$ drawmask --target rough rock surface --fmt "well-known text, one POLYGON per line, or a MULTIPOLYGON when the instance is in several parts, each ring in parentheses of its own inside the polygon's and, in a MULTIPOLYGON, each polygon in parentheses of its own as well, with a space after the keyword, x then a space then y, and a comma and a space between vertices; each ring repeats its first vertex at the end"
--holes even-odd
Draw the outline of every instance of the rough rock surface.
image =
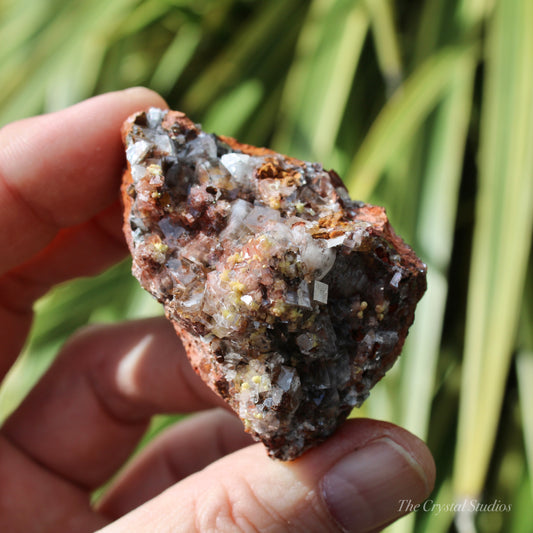
POLYGON ((325 439, 342 423, 354 406, 360 405, 397 358, 414 317, 414 309, 426 287, 425 266, 392 230, 382 208, 351 200, 338 175, 315 163, 304 162, 264 149, 241 144, 233 139, 206 134, 182 113, 152 109, 130 117, 122 128, 128 163, 124 179, 125 232, 133 258, 133 272, 144 288, 158 298, 185 344, 191 363, 207 384, 230 404, 251 434, 266 445, 271 456, 289 461, 325 439))

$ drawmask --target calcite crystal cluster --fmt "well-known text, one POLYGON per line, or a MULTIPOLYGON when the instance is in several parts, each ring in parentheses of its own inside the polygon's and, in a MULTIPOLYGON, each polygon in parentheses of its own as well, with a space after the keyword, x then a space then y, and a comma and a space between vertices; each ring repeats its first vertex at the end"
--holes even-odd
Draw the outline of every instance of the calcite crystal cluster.
POLYGON ((182 113, 153 108, 130 117, 122 127, 128 165, 124 180, 125 231, 133 259, 133 272, 143 286, 164 305, 166 314, 183 340, 192 365, 209 386, 229 403, 251 434, 265 444, 271 456, 288 461, 327 438, 368 395, 371 388, 395 362, 414 317, 414 309, 426 287, 425 266, 391 228, 382 208, 351 200, 338 175, 315 163, 304 162, 264 149, 238 143, 234 139, 207 134, 182 113))

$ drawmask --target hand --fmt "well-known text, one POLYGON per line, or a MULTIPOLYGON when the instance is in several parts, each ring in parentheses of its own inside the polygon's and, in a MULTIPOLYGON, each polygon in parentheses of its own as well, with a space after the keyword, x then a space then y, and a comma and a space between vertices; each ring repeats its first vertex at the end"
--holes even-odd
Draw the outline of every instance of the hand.
MULTIPOLYGON (((269 459, 261 443, 252 445, 241 424, 191 370, 182 347, 169 324, 160 318, 110 326, 92 326, 79 332, 64 346, 51 368, 0 430, 0 531, 13 532, 89 532, 102 528, 105 533, 225 531, 318 532, 378 530, 405 513, 400 500, 424 501, 434 484, 434 463, 425 445, 413 435, 391 424, 364 419, 350 420, 325 443, 290 464, 269 459), (163 412, 187 412, 206 410, 165 431, 129 463, 94 508, 90 502, 90 493, 108 480, 126 462, 145 430, 151 415, 163 412)), ((127 252, 122 234, 118 189, 124 163, 119 131, 122 121, 131 113, 149 106, 166 106, 161 98, 147 89, 133 89, 97 97, 63 111, 10 124, 0 131, 0 321, 2 333, 0 375, 4 375, 17 357, 31 324, 33 302, 54 284, 79 275, 93 275, 122 258, 127 252)))

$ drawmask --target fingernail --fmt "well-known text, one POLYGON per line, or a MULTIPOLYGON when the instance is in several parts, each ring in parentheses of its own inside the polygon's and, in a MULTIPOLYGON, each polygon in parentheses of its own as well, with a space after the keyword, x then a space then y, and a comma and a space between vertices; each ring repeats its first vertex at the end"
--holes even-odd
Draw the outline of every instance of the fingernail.
POLYGON ((382 437, 351 453, 339 461, 323 478, 321 484, 322 496, 333 518, 347 532, 361 532, 373 530, 404 514, 407 507, 423 501, 429 494, 430 487, 423 468, 410 453, 390 438, 382 437))

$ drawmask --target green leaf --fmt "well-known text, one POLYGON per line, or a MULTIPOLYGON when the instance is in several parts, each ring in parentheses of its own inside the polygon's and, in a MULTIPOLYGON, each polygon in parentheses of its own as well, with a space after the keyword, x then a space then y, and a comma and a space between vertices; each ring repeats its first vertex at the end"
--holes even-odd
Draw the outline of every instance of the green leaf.
POLYGON ((362 2, 348 2, 344 0, 314 0, 300 34, 295 58, 288 75, 281 106, 282 120, 273 143, 275 148, 305 160, 319 160, 329 165, 334 145, 341 123, 368 27, 368 15, 362 2))
POLYGON ((254 78, 242 83, 229 93, 215 102, 208 112, 203 122, 203 126, 206 131, 232 136, 236 136, 246 121, 250 119, 251 115, 258 105, 263 95, 263 88, 260 82, 254 78))
MULTIPOLYGON (((427 161, 423 169, 424 177, 420 199, 417 222, 416 248, 428 265, 428 289, 417 309, 416 320, 411 330, 405 346, 405 354, 401 360, 402 368, 402 416, 399 423, 422 438, 427 438, 429 426, 435 379, 443 329, 448 289, 447 275, 452 253, 453 239, 464 153, 469 121, 477 54, 463 55, 463 60, 457 62, 449 87, 438 109, 431 129, 428 133, 427 161)), ((410 187, 406 181, 403 187, 410 187)))
POLYGON ((150 87, 163 94, 168 93, 176 83, 184 69, 191 59, 201 41, 201 31, 196 25, 190 24, 184 24, 179 29, 175 38, 170 44, 161 58, 150 82, 150 87))
POLYGON ((355 156, 353 160, 346 179, 347 185, 353 197, 363 199, 368 198, 375 187, 380 176, 392 159, 417 130, 442 98, 444 92, 448 86, 456 67, 457 62, 463 60, 464 56, 472 53, 470 48, 457 47, 444 49, 433 55, 419 67, 415 71, 396 92, 382 110, 355 156))
POLYGON ((499 2, 489 26, 483 107, 477 205, 469 285, 463 374, 454 478, 454 487, 458 498, 475 498, 481 494, 494 444, 505 385, 516 333, 533 224, 533 149, 533 78, 529 72, 533 60, 533 4, 527 0, 509 2, 499 2))
MULTIPOLYGON (((533 414, 532 410, 533 402, 533 351, 521 351, 517 357, 517 372, 519 388, 521 409, 521 414, 523 426, 525 446, 529 473, 529 477, 533 480, 533 414)), ((533 498, 533 489, 531 495, 533 498)))
POLYGON ((191 115, 199 114, 215 101, 217 97, 230 87, 234 86, 237 80, 241 78, 246 67, 253 63, 258 53, 267 46, 269 36, 276 35, 280 28, 295 9, 295 4, 291 2, 270 2, 261 4, 261 8, 250 22, 243 26, 241 31, 236 33, 231 40, 212 61, 206 67, 187 91, 184 98, 183 107, 191 115))
POLYGON ((370 17, 372 32, 375 44, 377 56, 381 71, 385 79, 388 93, 393 93, 401 83, 403 76, 403 71, 400 54, 398 33, 395 28, 393 8, 391 0, 365 0, 365 3, 370 13, 370 17))

